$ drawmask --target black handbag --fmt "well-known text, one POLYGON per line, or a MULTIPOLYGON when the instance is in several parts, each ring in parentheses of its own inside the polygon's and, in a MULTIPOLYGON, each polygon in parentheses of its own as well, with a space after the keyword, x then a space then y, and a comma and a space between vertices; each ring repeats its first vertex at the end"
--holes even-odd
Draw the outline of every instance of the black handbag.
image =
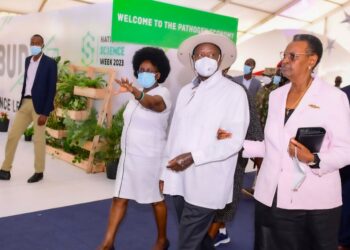
POLYGON ((301 127, 303 128, 298 128, 297 133, 295 139, 300 143, 310 150, 311 153, 317 153, 319 152, 322 145, 323 140, 326 133, 325 129, 321 127, 301 127))

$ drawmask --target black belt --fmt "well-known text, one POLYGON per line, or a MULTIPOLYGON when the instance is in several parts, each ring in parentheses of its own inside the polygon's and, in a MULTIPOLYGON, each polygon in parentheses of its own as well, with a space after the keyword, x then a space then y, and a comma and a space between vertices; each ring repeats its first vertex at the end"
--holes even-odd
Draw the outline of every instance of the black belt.
POLYGON ((26 96, 24 96, 23 99, 32 99, 32 96, 28 95, 26 96))

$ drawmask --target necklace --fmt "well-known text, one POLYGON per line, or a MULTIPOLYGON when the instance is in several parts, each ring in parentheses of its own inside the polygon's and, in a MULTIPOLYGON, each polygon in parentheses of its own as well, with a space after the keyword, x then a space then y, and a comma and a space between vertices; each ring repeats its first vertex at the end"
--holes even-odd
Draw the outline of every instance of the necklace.
POLYGON ((307 85, 307 86, 303 92, 293 104, 293 105, 290 106, 290 108, 286 107, 286 114, 288 115, 290 111, 295 109, 298 105, 301 100, 307 91, 310 86, 313 79, 311 78, 308 84, 307 85))

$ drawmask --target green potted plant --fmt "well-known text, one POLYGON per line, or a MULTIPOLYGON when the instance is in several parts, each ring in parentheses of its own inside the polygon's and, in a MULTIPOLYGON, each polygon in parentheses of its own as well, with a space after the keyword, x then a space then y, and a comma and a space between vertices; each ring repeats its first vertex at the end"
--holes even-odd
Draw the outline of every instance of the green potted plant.
POLYGON ((100 76, 95 77, 97 78, 92 79, 89 77, 84 76, 80 76, 80 78, 77 83, 74 87, 74 94, 76 95, 88 97, 98 99, 102 99, 104 98, 106 94, 106 90, 105 88, 107 84, 105 80, 100 76))
POLYGON ((103 136, 105 129, 97 124, 97 113, 95 109, 92 109, 88 119, 81 122, 77 122, 67 117, 64 119, 64 123, 67 129, 67 136, 65 141, 65 145, 64 149, 66 152, 74 154, 75 156, 73 163, 79 162, 88 158, 89 156, 89 151, 91 150, 91 146, 94 136, 98 135, 103 136), (65 150, 69 149, 69 151, 65 150))
POLYGON ((95 153, 95 159, 98 161, 104 161, 106 164, 106 174, 108 179, 115 179, 120 156, 121 154, 121 148, 120 144, 123 127, 124 124, 123 115, 126 105, 124 105, 113 117, 112 124, 110 128, 106 128, 103 132, 103 137, 106 141, 106 145, 100 152, 95 153))
POLYGON ((24 140, 27 141, 31 141, 32 139, 33 133, 34 135, 34 129, 32 125, 30 125, 24 132, 24 140))
POLYGON ((0 132, 6 132, 8 131, 9 121, 8 116, 6 112, 1 112, 0 115, 0 132))
POLYGON ((66 132, 64 122, 64 118, 60 117, 57 116, 55 112, 51 112, 48 118, 46 125, 46 132, 51 136, 58 139, 62 138, 66 136, 66 132))
POLYGON ((77 96, 73 94, 73 90, 77 80, 75 75, 67 76, 67 77, 65 82, 58 83, 57 87, 57 91, 56 95, 55 100, 56 113, 60 116, 68 116, 76 120, 84 120, 88 115, 87 109, 88 105, 88 98, 81 96, 77 96), (66 110, 67 114, 63 114, 66 113, 62 110, 66 110))
POLYGON ((82 147, 87 141, 91 141, 95 135, 101 135, 101 130, 100 126, 97 125, 97 111, 94 109, 92 109, 88 118, 88 119, 85 120, 81 122, 77 122, 68 117, 67 116, 64 120, 64 124, 67 130, 67 140, 71 142, 71 144, 82 147))
POLYGON ((70 73, 66 72, 61 74, 59 78, 59 81, 57 85, 57 91, 54 102, 55 106, 55 111, 58 116, 64 116, 64 117, 68 116, 75 120, 84 120, 88 117, 89 113, 87 110, 88 106, 88 101, 87 97, 74 95, 74 86, 77 86, 83 77, 84 73, 70 73))
POLYGON ((77 163, 81 163, 84 160, 88 159, 89 155, 89 151, 85 149, 78 146, 74 145, 70 139, 66 138, 63 141, 63 149, 64 151, 73 155, 74 155, 74 157, 72 161, 73 164, 77 163))
POLYGON ((47 135, 46 138, 46 144, 54 148, 58 149, 62 149, 64 144, 64 139, 58 139, 53 137, 49 135, 47 135))

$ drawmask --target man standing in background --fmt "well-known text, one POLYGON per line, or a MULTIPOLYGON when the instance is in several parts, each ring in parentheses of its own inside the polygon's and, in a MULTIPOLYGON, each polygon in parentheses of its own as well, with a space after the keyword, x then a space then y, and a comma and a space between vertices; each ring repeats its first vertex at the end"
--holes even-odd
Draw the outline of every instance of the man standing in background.
POLYGON ((56 91, 57 73, 57 64, 53 59, 43 54, 42 50, 44 46, 44 38, 40 35, 36 34, 31 37, 30 44, 31 56, 27 57, 25 61, 25 69, 24 80, 19 108, 15 117, 14 122, 8 135, 5 151, 5 157, 0 172, 0 180, 10 180, 11 176, 10 172, 19 140, 28 125, 33 122, 34 132, 33 140, 34 144, 35 162, 34 161, 35 173, 28 179, 28 183, 38 182, 42 179, 45 165, 45 131, 47 118, 54 107, 54 99, 56 91))
POLYGON ((335 79, 335 87, 340 88, 340 86, 342 82, 342 77, 341 76, 337 76, 335 79))
POLYGON ((234 81, 245 86, 253 100, 255 100, 257 92, 258 92, 261 87, 261 83, 258 79, 254 78, 252 73, 256 65, 256 63, 254 59, 250 58, 245 61, 245 62, 243 70, 244 75, 238 76, 233 78, 234 81))

